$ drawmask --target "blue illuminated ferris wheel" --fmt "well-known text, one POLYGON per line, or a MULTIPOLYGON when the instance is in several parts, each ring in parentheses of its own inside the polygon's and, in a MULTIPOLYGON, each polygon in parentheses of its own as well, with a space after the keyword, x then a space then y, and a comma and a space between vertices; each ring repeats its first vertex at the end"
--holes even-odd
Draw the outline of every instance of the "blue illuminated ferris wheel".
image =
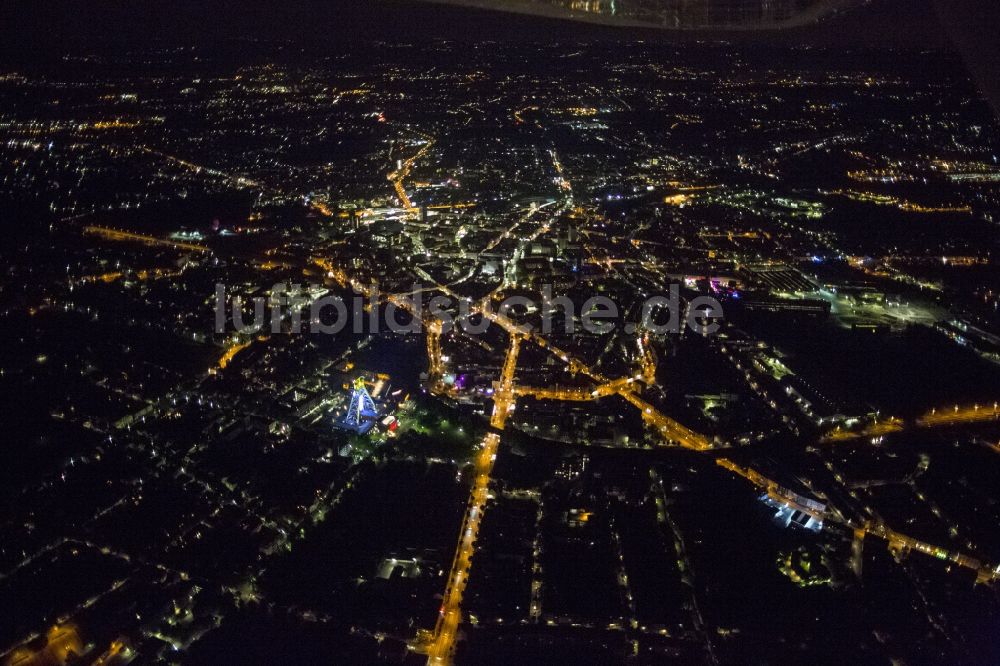
POLYGON ((354 382, 350 404, 346 413, 338 424, 342 428, 353 431, 359 434, 367 434, 374 425, 378 415, 375 403, 366 389, 363 378, 359 377, 354 382))

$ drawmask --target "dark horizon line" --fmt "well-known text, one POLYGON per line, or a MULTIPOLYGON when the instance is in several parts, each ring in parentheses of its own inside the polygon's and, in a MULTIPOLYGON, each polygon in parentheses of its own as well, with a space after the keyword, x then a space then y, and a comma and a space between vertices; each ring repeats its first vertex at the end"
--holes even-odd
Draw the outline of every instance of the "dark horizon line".
POLYGON ((930 0, 875 0, 872 4, 852 9, 809 26, 780 29, 744 30, 693 29, 670 30, 654 27, 628 27, 582 22, 567 18, 544 17, 488 9, 412 0, 287 0, 279 4, 268 0, 200 2, 193 0, 136 3, 119 0, 99 0, 87 3, 54 0, 0 13, 0 49, 26 50, 83 44, 104 40, 125 43, 158 39, 188 43, 247 38, 290 40, 308 43, 425 40, 546 42, 602 40, 675 42, 724 41, 737 43, 828 46, 832 47, 887 46, 922 50, 929 46, 949 46, 930 0))

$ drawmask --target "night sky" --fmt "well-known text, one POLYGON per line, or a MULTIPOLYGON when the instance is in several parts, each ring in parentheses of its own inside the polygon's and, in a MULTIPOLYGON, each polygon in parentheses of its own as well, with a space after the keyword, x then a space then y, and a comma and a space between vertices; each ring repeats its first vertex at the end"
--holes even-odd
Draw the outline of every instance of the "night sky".
MULTIPOLYGON (((154 39, 211 41, 218 39, 248 37, 302 40, 312 42, 377 39, 400 42, 427 39, 519 40, 544 41, 555 39, 629 38, 678 39, 678 35, 593 26, 399 0, 351 0, 271 2, 264 0, 202 2, 190 0, 139 2, 74 2, 60 0, 42 3, 18 3, 17 9, 8 9, 10 20, 5 20, 7 49, 32 49, 44 44, 55 45, 96 38, 122 42, 154 39)), ((784 36, 757 36, 752 39, 805 41, 824 45, 903 44, 925 47, 943 41, 931 0, 876 0, 875 6, 863 9, 820 30, 797 31, 784 36)), ((958 0, 972 5, 982 0, 958 0)))
POLYGON ((681 34, 597 26, 401 0, 290 0, 286 2, 255 0, 116 2, 103 1, 82 3, 63 0, 9 3, 0 15, 0 58, 16 64, 56 56, 70 46, 129 47, 153 42, 202 44, 234 39, 291 40, 311 47, 328 45, 335 49, 347 42, 361 44, 377 41, 408 43, 439 39, 483 41, 624 40, 640 39, 661 40, 721 39, 753 43, 804 44, 832 48, 884 47, 918 49, 958 47, 985 93, 1000 111, 1000 47, 1000 4, 993 0, 879 0, 814 28, 773 33, 711 33, 681 34))

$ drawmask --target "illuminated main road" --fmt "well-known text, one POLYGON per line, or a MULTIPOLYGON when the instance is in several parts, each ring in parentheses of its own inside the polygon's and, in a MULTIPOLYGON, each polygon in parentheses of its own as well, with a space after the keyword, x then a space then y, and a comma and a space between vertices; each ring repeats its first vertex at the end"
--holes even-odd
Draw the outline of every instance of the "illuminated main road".
POLYGON ((400 168, 393 172, 387 175, 387 179, 392 183, 398 198, 405 209, 411 212, 415 211, 416 209, 406 192, 404 186, 404 181, 412 169, 415 163, 424 157, 434 144, 434 138, 426 135, 421 135, 425 141, 424 145, 412 156, 401 163, 400 168))
MULTIPOLYGON (((470 570, 480 523, 488 497, 490 478, 500 439, 496 432, 490 432, 484 438, 480 452, 476 459, 473 486, 461 528, 458 545, 450 572, 432 642, 427 650, 429 665, 450 664, 454 653, 458 630, 462 618, 461 605, 470 570)), ((516 398, 513 391, 513 382, 520 346, 520 338, 512 337, 494 396, 494 407, 491 419, 491 427, 502 431, 509 414, 514 408, 516 398)))
POLYGON ((1000 420, 1000 403, 995 402, 990 405, 977 404, 964 406, 956 405, 947 408, 933 409, 914 421, 908 422, 896 417, 891 417, 875 422, 860 430, 845 430, 839 427, 824 436, 823 441, 838 442, 864 438, 876 438, 901 432, 913 428, 934 428, 985 423, 1000 420))
POLYGON ((995 402, 991 405, 979 405, 979 404, 963 406, 956 405, 951 408, 936 409, 932 410, 917 420, 917 427, 935 427, 986 422, 1000 420, 1000 404, 995 402))

